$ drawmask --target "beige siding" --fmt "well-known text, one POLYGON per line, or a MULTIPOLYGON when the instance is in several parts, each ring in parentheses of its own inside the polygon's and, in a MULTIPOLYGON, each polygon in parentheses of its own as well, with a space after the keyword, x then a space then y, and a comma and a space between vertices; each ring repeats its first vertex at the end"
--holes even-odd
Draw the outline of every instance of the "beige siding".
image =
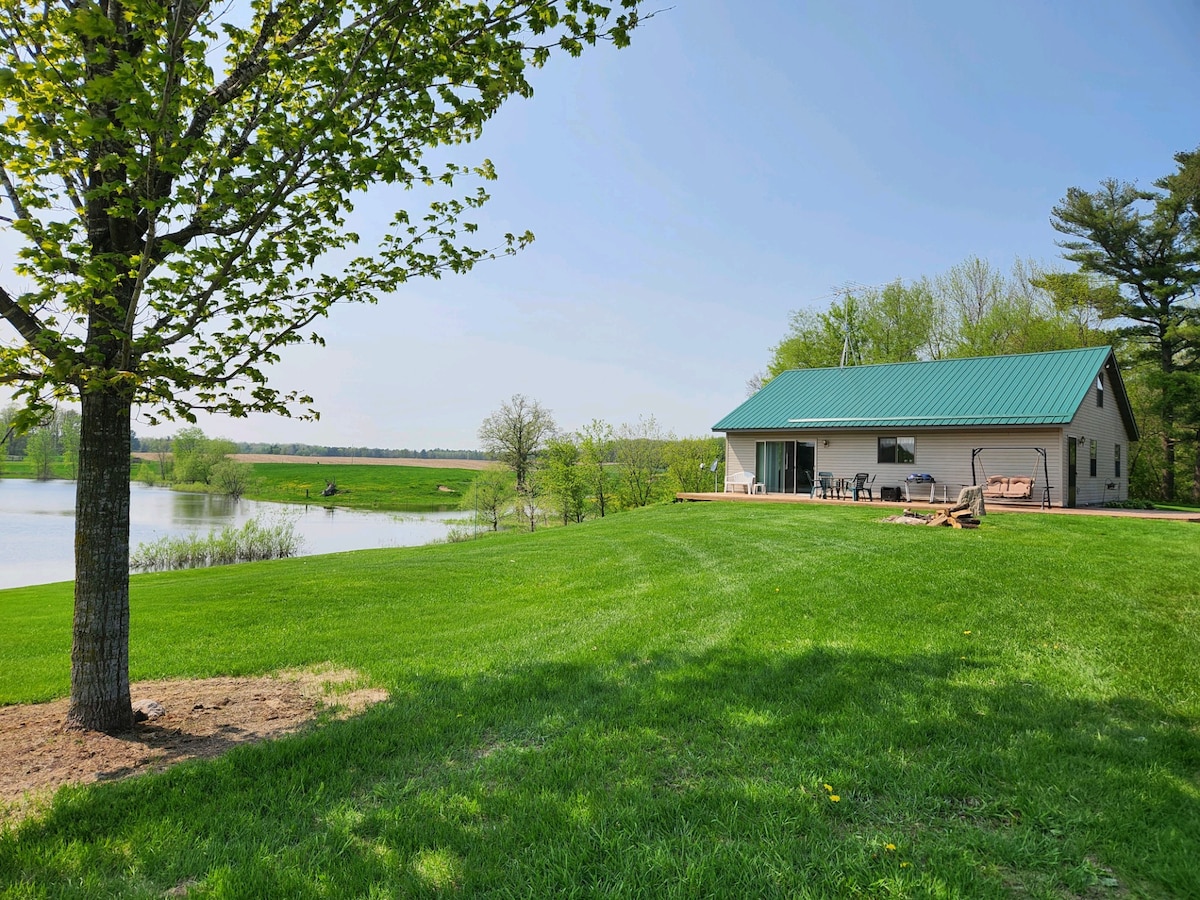
MULTIPOLYGON (((989 447, 977 459, 976 476, 981 482, 986 475, 1036 475, 1035 498, 1040 496, 1044 482, 1041 459, 1032 449, 998 449, 1045 447, 1047 452, 1052 504, 1061 506, 1065 493, 1065 453, 1061 427, 1049 428, 932 430, 913 429, 877 431, 797 431, 730 434, 727 443, 727 472, 755 471, 755 443, 760 440, 797 440, 813 442, 816 447, 816 471, 831 471, 837 477, 849 477, 860 471, 875 475, 875 497, 880 486, 900 486, 911 473, 928 473, 937 480, 937 498, 943 497, 943 484, 953 500, 961 486, 972 484, 972 449, 979 447, 989 447), (915 463, 883 464, 878 462, 878 438, 882 436, 914 437, 916 441, 915 463)), ((921 498, 929 499, 927 486, 921 498)), ((1112 465, 1109 447, 1108 466, 1112 465)))
MULTIPOLYGON (((1130 446, 1124 423, 1121 418, 1115 394, 1108 372, 1104 371, 1104 407, 1098 407, 1096 399, 1097 389, 1094 383, 1066 431, 1066 436, 1080 439, 1077 452, 1076 506, 1101 504, 1107 500, 1123 500, 1128 498, 1130 446), (1097 441, 1097 475, 1090 475, 1090 441, 1097 441), (1121 475, 1116 476, 1114 462, 1116 444, 1121 446, 1121 475)), ((1065 473, 1067 465, 1067 442, 1064 438, 1060 465, 1065 473)))
POLYGON ((727 436, 726 449, 726 473, 730 475, 744 471, 755 472, 756 460, 755 438, 739 434, 732 434, 727 436))

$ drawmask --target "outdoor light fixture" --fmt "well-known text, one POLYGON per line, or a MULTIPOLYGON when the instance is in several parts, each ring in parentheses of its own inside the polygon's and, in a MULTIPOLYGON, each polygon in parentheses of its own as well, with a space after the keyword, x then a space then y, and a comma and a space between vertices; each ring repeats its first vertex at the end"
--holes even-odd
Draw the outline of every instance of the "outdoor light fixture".
POLYGON ((822 443, 823 443, 823 446, 828 447, 830 443, 828 439, 824 439, 822 443))

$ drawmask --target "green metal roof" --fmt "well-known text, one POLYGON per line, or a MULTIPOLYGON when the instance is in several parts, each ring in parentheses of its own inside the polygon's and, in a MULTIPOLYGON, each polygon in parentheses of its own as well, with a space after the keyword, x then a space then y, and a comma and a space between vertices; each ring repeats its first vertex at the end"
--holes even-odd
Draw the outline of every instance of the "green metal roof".
POLYGON ((790 370, 780 374, 712 427, 714 431, 905 427, 1056 425, 1070 422, 1102 368, 1108 368, 1114 396, 1133 440, 1138 435, 1110 346, 1042 353, 831 368, 790 370))

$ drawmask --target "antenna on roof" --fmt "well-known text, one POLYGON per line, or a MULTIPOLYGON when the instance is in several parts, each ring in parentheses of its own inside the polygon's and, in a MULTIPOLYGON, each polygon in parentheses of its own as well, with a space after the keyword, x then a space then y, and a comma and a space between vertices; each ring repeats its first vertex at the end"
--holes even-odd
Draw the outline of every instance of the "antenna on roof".
MULTIPOLYGON (((843 344, 840 361, 839 368, 845 368, 848 358, 853 366, 854 360, 854 350, 852 340, 851 318, 852 314, 851 295, 852 284, 848 282, 842 287, 845 295, 844 315, 842 323, 843 335, 843 344)), ((862 287, 857 284, 853 287, 862 287)))

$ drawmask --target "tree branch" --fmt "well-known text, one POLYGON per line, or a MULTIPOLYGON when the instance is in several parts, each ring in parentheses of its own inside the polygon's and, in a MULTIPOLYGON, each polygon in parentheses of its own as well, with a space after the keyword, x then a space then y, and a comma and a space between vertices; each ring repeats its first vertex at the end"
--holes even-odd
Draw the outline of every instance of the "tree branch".
POLYGON ((12 325, 31 346, 36 346, 40 339, 46 335, 47 331, 41 323, 33 316, 16 303, 4 288, 0 286, 0 315, 12 325))
POLYGON ((18 220, 30 218, 28 211, 21 201, 16 189, 3 165, 0 163, 0 180, 2 180, 5 192, 13 208, 15 214, 18 220))

